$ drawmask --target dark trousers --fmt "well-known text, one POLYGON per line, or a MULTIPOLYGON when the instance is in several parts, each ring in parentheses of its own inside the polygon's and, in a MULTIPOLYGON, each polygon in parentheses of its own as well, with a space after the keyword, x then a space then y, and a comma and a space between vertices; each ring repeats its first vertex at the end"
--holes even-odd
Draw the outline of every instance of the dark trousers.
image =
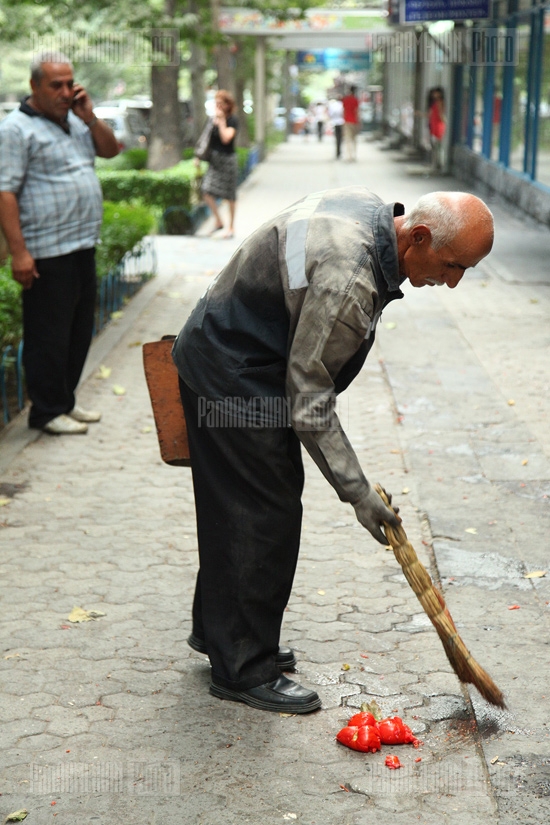
POLYGON ((343 129, 343 125, 341 124, 334 125, 334 130, 336 145, 336 158, 341 158, 341 152, 343 129))
POLYGON ((94 321, 96 290, 95 249, 91 248, 56 257, 39 259, 35 263, 40 277, 35 279, 31 288, 23 292, 23 314, 24 336, 23 359, 28 394, 32 404, 29 415, 29 427, 41 428, 56 416, 70 412, 76 403, 74 393, 81 375, 92 337, 94 321))
POLYGON ((199 397, 180 381, 180 391, 186 416, 194 487, 200 564, 193 607, 193 633, 205 640, 212 667, 212 680, 225 687, 244 690, 278 678, 279 671, 275 663, 283 614, 289 599, 298 557, 302 512, 301 497, 304 479, 300 443, 292 428, 208 427, 208 421, 200 417, 199 397))

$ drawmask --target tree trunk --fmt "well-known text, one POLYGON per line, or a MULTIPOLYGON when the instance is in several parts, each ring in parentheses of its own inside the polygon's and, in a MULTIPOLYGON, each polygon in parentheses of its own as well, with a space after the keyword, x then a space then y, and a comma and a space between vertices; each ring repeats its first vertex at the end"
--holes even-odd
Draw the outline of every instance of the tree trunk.
POLYGON ((148 155, 148 168, 157 171, 171 167, 180 161, 182 156, 182 145, 181 120, 178 93, 178 87, 179 65, 153 65, 151 71, 152 108, 151 127, 148 155))
MULTIPOLYGON (((154 32, 152 38, 152 53, 154 57, 151 68, 151 93, 152 101, 151 130, 148 151, 148 169, 158 171, 171 167, 180 161, 182 156, 183 139, 178 87, 180 60, 177 42, 169 37, 165 38, 161 29, 158 37, 154 32)), ((175 9, 175 0, 164 0, 164 13, 170 19, 174 19, 175 9)))
POLYGON ((231 53, 230 48, 227 44, 221 44, 216 47, 216 56, 218 89, 225 89, 235 96, 235 83, 233 67, 233 57, 231 53))
MULTIPOLYGON (((235 88, 232 56, 228 43, 218 44, 215 48, 215 59, 217 74, 217 83, 218 89, 225 89, 235 96, 235 88)), ((218 32, 218 24, 220 12, 220 0, 211 0, 211 4, 212 24, 214 32, 218 32)))
POLYGON ((244 101, 245 79, 237 77, 236 80, 236 94, 235 96, 239 121, 239 129, 237 135, 237 146, 249 148, 250 144, 250 138, 246 116, 243 109, 244 101))
POLYGON ((206 119, 205 102, 205 88, 204 75, 206 67, 206 54, 204 48, 197 44, 192 42, 190 49, 189 67, 190 71, 193 115, 193 129, 195 143, 199 137, 206 119))

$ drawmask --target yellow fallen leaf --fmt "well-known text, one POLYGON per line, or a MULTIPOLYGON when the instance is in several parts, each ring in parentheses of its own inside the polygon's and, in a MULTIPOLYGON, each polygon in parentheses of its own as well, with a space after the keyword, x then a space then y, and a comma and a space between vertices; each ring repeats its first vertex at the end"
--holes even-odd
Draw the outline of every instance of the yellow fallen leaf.
POLYGON ((8 815, 4 821, 4 823, 14 822, 18 822, 24 820, 28 816, 28 812, 25 808, 12 813, 8 815))
POLYGON ((112 388, 114 394, 118 396, 122 396, 126 394, 126 389, 123 387, 119 385, 113 385, 112 388))
POLYGON ((128 346, 129 348, 142 346, 141 345, 142 341, 136 341, 129 343, 128 346))
POLYGON ((1 507, 5 506, 11 502, 11 499, 6 497, 1 497, 0 500, 0 507, 1 507))
POLYGON ((19 657, 22 655, 19 653, 14 653, 6 655, 3 658, 6 660, 13 658, 19 657))
POLYGON ((325 595, 325 591, 321 589, 317 591, 319 595, 325 595))
POLYGON ((497 755, 490 760, 490 764, 494 764, 498 761, 499 757, 497 755))
POLYGON ((515 400, 513 399, 509 399, 508 401, 508 405, 513 406, 515 405, 515 400))
POLYGON ((395 322, 389 322, 385 323, 385 328, 389 330, 395 329, 397 327, 397 323, 395 322))
POLYGON ((144 426, 141 430, 142 433, 148 433, 152 431, 152 427, 150 426, 144 426))
POLYGON ((341 670, 344 671, 348 671, 352 668, 351 667, 348 663, 344 663, 343 665, 342 663, 341 670))
POLYGON ((97 375, 97 377, 102 379, 106 379, 110 376, 112 369, 104 365, 100 365, 97 375))
POLYGON ((534 299, 530 299, 530 303, 534 304, 538 304, 539 302, 539 300, 535 298, 534 299))
POLYGON ((523 461, 522 459, 522 466, 526 466, 528 463, 528 459, 524 459, 523 461))
POLYGON ((410 488, 406 487, 405 486, 402 490, 402 494, 408 494, 410 492, 410 488))
POLYGON ((123 311, 113 311, 110 316, 112 320, 117 320, 123 317, 124 314, 123 311))
POLYGON ((475 528, 468 528, 464 531, 467 533, 473 534, 477 534, 477 529, 475 528))
POLYGON ((401 450, 397 449, 393 449, 389 452, 391 452, 391 454, 400 454, 401 452, 401 450))
POLYGON ((533 571, 529 572, 524 575, 524 578, 529 579, 533 578, 537 578, 546 576, 547 572, 546 570, 536 570, 538 571, 533 571))
POLYGON ((360 712, 367 712, 372 713, 376 721, 381 721, 383 717, 382 711, 376 700, 372 700, 371 702, 367 703, 362 703, 360 707, 360 712))
POLYGON ((73 623, 77 623, 91 621, 106 615, 105 613, 99 611, 89 610, 87 611, 80 607, 75 606, 67 618, 73 623))

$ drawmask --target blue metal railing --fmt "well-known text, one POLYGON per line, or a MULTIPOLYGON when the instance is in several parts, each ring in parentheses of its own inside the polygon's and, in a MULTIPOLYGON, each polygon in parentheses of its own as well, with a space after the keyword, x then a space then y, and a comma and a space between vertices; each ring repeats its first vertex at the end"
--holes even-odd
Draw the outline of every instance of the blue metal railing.
POLYGON ((18 410, 22 410, 24 403, 23 378, 22 359, 23 341, 20 341, 16 349, 12 345, 8 345, 3 351, 0 361, 0 393, 2 402, 3 422, 6 425, 10 420, 8 392, 10 377, 14 383, 16 397, 16 401, 18 410), (12 368, 10 374, 5 371, 10 367, 12 368))
MULTIPOLYGON (((98 334, 110 321, 113 313, 119 311, 126 302, 138 291, 145 281, 154 276, 157 270, 157 257, 153 238, 146 238, 123 257, 119 264, 100 280, 99 284, 95 318, 94 335, 98 334)), ((4 426, 10 421, 13 413, 21 411, 25 404, 24 377, 22 362, 23 340, 17 345, 7 345, 0 354, 0 396, 2 407, 2 418, 4 426)))
POLYGON ((101 279, 99 285, 94 331, 94 335, 101 331, 111 319, 113 313, 119 311, 122 307, 139 289, 146 280, 156 274, 157 268, 157 262, 155 245, 151 237, 143 240, 132 250, 126 253, 120 262, 101 279))

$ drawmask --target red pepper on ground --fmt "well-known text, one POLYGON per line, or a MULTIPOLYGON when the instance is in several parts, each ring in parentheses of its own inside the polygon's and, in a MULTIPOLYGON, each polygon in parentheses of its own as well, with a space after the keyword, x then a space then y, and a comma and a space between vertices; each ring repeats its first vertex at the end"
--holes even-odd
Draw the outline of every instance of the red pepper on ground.
POLYGON ((393 770, 401 768, 402 766, 398 757, 394 755, 388 755, 385 760, 385 764, 388 768, 393 770))
POLYGON ((387 744, 391 745, 412 743, 416 749, 421 743, 413 734, 409 727, 403 723, 402 718, 396 717, 385 719, 377 723, 377 727, 382 744, 387 744))
POLYGON ((375 726, 364 725, 360 727, 349 725, 340 730, 336 737, 339 742, 352 749, 362 752, 375 752, 380 750, 381 743, 379 734, 375 726))
POLYGON ((372 713, 368 712, 359 712, 350 718, 348 722, 348 726, 354 726, 361 727, 365 725, 376 726, 376 722, 375 718, 372 713))

